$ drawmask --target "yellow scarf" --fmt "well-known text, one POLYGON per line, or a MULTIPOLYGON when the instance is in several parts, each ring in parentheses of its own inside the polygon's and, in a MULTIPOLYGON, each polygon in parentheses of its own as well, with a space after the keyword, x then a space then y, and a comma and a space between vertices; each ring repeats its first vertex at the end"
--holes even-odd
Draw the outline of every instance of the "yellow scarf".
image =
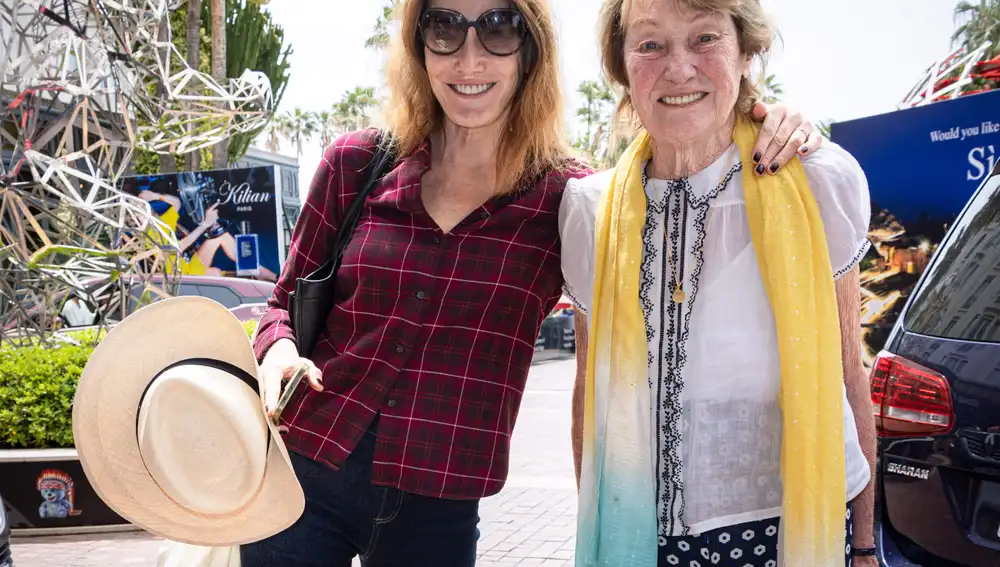
MULTIPOLYGON (((780 549, 781 564, 786 567, 841 567, 844 561, 846 488, 844 457, 842 367, 839 319, 831 265, 821 217, 800 161, 794 160, 774 175, 755 176, 751 157, 758 127, 740 119, 733 132, 743 166, 743 186, 751 234, 765 288, 775 317, 781 369, 780 405, 783 419, 781 465, 783 492, 780 549)), ((650 135, 643 130, 619 160, 597 214, 594 293, 589 316, 591 328, 588 353, 583 458, 576 566, 655 567, 657 563, 657 527, 653 462, 650 453, 650 394, 647 375, 647 345, 643 313, 639 299, 640 268, 643 254, 642 232, 646 221, 646 198, 642 182, 642 168, 652 154, 650 135)))

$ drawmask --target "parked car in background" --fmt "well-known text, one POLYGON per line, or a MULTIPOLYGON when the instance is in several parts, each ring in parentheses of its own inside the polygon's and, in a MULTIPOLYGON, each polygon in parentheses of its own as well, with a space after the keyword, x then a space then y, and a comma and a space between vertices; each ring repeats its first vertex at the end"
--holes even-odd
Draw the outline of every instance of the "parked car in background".
MULTIPOLYGON (((269 299, 275 285, 271 282, 232 277, 194 276, 181 276, 176 296, 201 296, 213 299, 231 310, 244 321, 252 317, 253 309, 236 309, 244 306, 264 304, 269 299)), ((119 308, 91 304, 87 299, 87 295, 95 295, 109 284, 107 279, 96 279, 85 283, 88 294, 76 295, 91 314, 86 320, 66 317, 67 291, 60 292, 44 303, 26 293, 21 297, 15 298, 23 309, 40 321, 42 317, 58 319, 62 329, 88 327, 98 323, 101 310, 109 310, 106 321, 113 324, 119 321, 119 308), (58 310, 59 306, 63 306, 63 313, 48 313, 47 310, 58 310)), ((151 288, 141 284, 133 284, 129 290, 129 313, 135 311, 139 305, 153 303, 166 297, 159 289, 163 282, 163 276, 155 275, 150 278, 151 288)), ((6 333, 16 333, 17 329, 9 327, 2 330, 6 333)), ((13 304, 7 303, 8 309, 13 304)))
POLYGON ((872 398, 879 430, 879 456, 877 481, 876 533, 881 564, 889 567, 934 566, 1000 567, 1000 163, 973 196, 947 234, 903 310, 872 370, 872 398))
POLYGON ((563 296, 551 312, 543 321, 535 343, 535 351, 564 351, 575 352, 576 345, 575 338, 575 328, 573 322, 573 306, 569 298, 563 296))
POLYGON ((13 562, 10 544, 10 525, 7 518, 5 509, 1 496, 0 499, 0 567, 13 567, 13 562))
MULTIPOLYGON (((271 296, 275 283, 242 278, 207 276, 182 276, 175 296, 197 296, 210 298, 228 308, 242 321, 259 319, 261 314, 256 314, 271 296)), ((163 298, 157 291, 146 289, 141 285, 134 285, 130 291, 131 298, 130 313, 135 311, 139 305, 153 303, 163 298)), ((152 276, 150 283, 158 288, 162 285, 162 276, 152 276)), ((113 318, 110 322, 116 322, 113 318)))
MULTIPOLYGON (((200 296, 212 299, 232 310, 241 306, 265 303, 271 296, 275 284, 271 282, 231 277, 193 276, 182 276, 179 286, 177 296, 200 296)), ((157 277, 152 281, 158 285, 162 280, 157 277)))

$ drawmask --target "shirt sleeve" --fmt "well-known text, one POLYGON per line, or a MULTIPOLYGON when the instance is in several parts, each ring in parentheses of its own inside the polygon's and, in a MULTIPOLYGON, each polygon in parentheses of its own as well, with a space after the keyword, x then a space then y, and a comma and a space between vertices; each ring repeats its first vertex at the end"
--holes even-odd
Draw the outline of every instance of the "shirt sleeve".
POLYGON ((261 361, 274 343, 282 339, 296 340, 289 316, 288 307, 289 294, 294 290, 297 279, 317 270, 326 260, 337 233, 339 221, 340 199, 344 197, 344 185, 352 183, 344 178, 356 173, 349 155, 365 145, 356 138, 367 133, 352 133, 341 137, 327 148, 310 185, 308 193, 293 231, 289 251, 266 311, 259 322, 253 341, 256 358, 261 361))
POLYGON ((591 303, 594 277, 595 231, 597 205, 601 194, 599 181, 604 176, 599 175, 580 179, 572 179, 567 183, 560 206, 559 221, 561 244, 561 264, 564 281, 563 291, 580 311, 587 315, 591 303))
POLYGON ((824 140, 823 146, 813 154, 801 159, 812 191, 816 199, 824 226, 834 278, 838 279, 860 263, 870 246, 867 236, 871 217, 871 205, 868 182, 860 165, 845 149, 828 140, 824 140))

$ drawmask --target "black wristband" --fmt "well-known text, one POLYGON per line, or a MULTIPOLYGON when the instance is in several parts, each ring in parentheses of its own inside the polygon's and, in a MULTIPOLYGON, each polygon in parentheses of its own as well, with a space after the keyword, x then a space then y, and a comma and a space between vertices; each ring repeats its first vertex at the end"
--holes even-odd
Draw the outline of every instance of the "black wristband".
POLYGON ((856 557, 875 556, 877 551, 875 547, 867 548, 851 548, 851 555, 856 557))

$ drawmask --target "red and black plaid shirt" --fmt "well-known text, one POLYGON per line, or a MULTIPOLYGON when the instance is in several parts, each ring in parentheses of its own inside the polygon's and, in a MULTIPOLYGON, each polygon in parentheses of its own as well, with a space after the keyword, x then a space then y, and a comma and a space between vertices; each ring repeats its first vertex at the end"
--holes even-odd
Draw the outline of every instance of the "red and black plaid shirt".
MULTIPOLYGON (((311 358, 323 373, 324 392, 315 392, 303 384, 284 412, 289 430, 284 440, 291 450, 336 467, 343 463, 380 411, 372 482, 427 496, 456 499, 480 498, 498 493, 507 478, 510 439, 541 323, 560 297, 562 284, 557 216, 563 188, 570 177, 583 177, 591 171, 572 162, 566 171, 549 173, 533 187, 515 195, 496 198, 475 211, 448 233, 443 233, 422 207, 421 176, 430 167, 430 146, 426 144, 395 167, 372 193, 340 267, 336 303, 311 358)), ((342 214, 364 181, 363 170, 372 159, 374 129, 341 136, 325 153, 294 231, 290 253, 254 341, 259 359, 277 339, 294 338, 286 309, 288 294, 297 279, 325 263, 342 214)))

